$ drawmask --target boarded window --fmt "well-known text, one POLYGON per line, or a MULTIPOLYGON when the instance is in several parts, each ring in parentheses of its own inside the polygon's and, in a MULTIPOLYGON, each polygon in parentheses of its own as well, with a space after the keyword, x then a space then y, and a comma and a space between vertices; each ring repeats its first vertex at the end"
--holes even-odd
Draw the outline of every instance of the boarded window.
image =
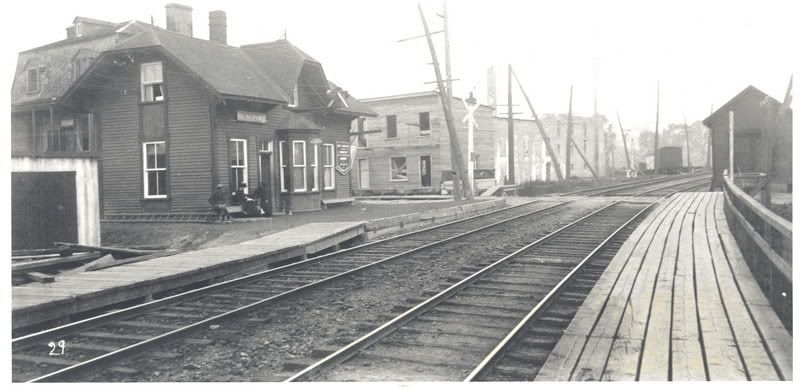
POLYGON ((429 112, 421 112, 423 113, 419 113, 419 117, 420 135, 429 135, 431 127, 430 126, 430 116, 429 112))
POLYGON ((144 190, 144 198, 165 198, 168 192, 167 183, 166 152, 164 140, 159 142, 149 142, 143 144, 144 190))
POLYGON ((386 119, 387 125, 387 138, 397 138, 397 119, 396 115, 387 115, 386 119))
POLYGON ((163 101, 164 99, 163 82, 163 69, 162 62, 154 62, 152 63, 145 63, 141 65, 141 90, 142 102, 150 102, 163 101))
POLYGON ((162 139, 166 138, 165 113, 165 109, 164 105, 142 105, 142 127, 145 140, 162 139))
POLYGON ((391 163, 390 181, 408 181, 407 166, 407 162, 406 157, 390 157, 391 163))
POLYGON ((324 156, 323 164, 324 176, 324 189, 335 189, 334 162, 334 144, 323 144, 324 156))

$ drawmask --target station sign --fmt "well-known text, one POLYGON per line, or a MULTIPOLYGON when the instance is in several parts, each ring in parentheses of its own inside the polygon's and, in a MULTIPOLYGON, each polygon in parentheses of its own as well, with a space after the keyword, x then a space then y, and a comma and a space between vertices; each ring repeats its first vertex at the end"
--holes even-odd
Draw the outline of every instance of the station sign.
POLYGON ((267 114, 265 113, 254 112, 237 110, 236 115, 236 120, 239 122, 245 122, 261 124, 267 124, 267 114))
POLYGON ((340 174, 344 175, 348 173, 352 167, 351 144, 347 143, 336 143, 336 169, 340 174))

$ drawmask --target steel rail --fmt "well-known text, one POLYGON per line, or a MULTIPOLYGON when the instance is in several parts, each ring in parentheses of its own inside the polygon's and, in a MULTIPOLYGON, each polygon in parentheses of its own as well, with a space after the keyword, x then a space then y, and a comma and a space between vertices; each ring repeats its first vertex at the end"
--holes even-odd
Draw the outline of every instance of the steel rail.
POLYGON ((507 207, 470 217, 379 240, 282 266, 195 289, 133 306, 120 310, 107 313, 25 335, 12 339, 12 348, 23 348, 35 343, 48 340, 53 336, 68 333, 74 333, 112 321, 118 320, 162 307, 170 305, 199 296, 238 286, 259 278, 276 276, 324 261, 332 257, 341 255, 416 235, 418 235, 457 224, 493 215, 502 212, 542 202, 541 200, 535 200, 521 204, 507 207))
POLYGON ((486 274, 533 248, 538 246, 557 235, 583 221, 625 200, 621 199, 613 202, 550 233, 487 266, 408 310, 355 341, 338 350, 285 380, 285 382, 292 382, 307 379, 325 369, 345 361, 362 350, 372 345, 438 304, 449 298, 470 285, 486 274))
POLYGON ((579 263, 539 302, 503 339, 464 380, 464 382, 470 382, 480 378, 487 374, 489 369, 493 368, 495 363, 504 356, 505 350, 521 337, 527 329, 530 323, 537 319, 541 313, 545 310, 560 293, 563 288, 587 265, 598 252, 604 249, 607 244, 625 228, 638 218, 646 211, 658 202, 681 191, 679 190, 663 196, 653 201, 616 230, 611 234, 596 248, 579 263))
POLYGON ((593 195, 597 190, 600 193, 607 191, 628 187, 633 188, 654 184, 667 182, 675 180, 675 177, 658 177, 649 179, 637 180, 609 185, 600 187, 588 188, 573 191, 564 193, 554 194, 556 196, 566 196, 581 195, 587 193, 591 193, 588 195, 593 195))
MULTIPOLYGON (((577 200, 570 200, 490 224, 440 240, 397 254, 382 259, 293 289, 202 320, 119 349, 61 369, 27 381, 29 383, 36 382, 55 381, 81 372, 101 364, 106 364, 139 352, 158 343, 164 342, 220 320, 245 313, 278 300, 283 299, 342 278, 414 253, 439 245, 522 218, 569 204, 577 200)), ((251 279, 256 275, 250 275, 236 280, 251 279)), ((103 323, 91 325, 93 327, 108 323, 107 319, 103 323)), ((191 291, 197 295, 201 292, 210 292, 206 291, 191 291)), ((126 315, 114 319, 120 319, 132 316, 126 315)), ((528 205, 536 202, 527 202, 521 206, 528 205)), ((205 289, 212 286, 208 286, 199 290, 205 289)), ((220 289, 209 290, 216 291, 220 289)))

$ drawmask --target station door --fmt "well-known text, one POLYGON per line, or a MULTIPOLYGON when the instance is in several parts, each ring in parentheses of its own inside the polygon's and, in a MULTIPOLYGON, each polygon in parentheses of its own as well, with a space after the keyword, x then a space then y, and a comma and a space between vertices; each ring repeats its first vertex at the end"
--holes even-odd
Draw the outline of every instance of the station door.
POLYGON ((14 172, 12 176, 12 249, 33 249, 54 247, 54 241, 69 242, 78 242, 77 210, 75 172, 14 172))

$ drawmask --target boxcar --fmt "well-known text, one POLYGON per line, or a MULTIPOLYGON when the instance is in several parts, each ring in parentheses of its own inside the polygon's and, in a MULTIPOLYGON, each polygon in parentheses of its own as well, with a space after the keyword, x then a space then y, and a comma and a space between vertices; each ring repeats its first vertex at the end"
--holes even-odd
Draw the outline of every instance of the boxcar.
POLYGON ((675 146, 667 146, 658 149, 659 159, 659 173, 664 174, 677 174, 680 170, 682 166, 682 148, 675 146))

